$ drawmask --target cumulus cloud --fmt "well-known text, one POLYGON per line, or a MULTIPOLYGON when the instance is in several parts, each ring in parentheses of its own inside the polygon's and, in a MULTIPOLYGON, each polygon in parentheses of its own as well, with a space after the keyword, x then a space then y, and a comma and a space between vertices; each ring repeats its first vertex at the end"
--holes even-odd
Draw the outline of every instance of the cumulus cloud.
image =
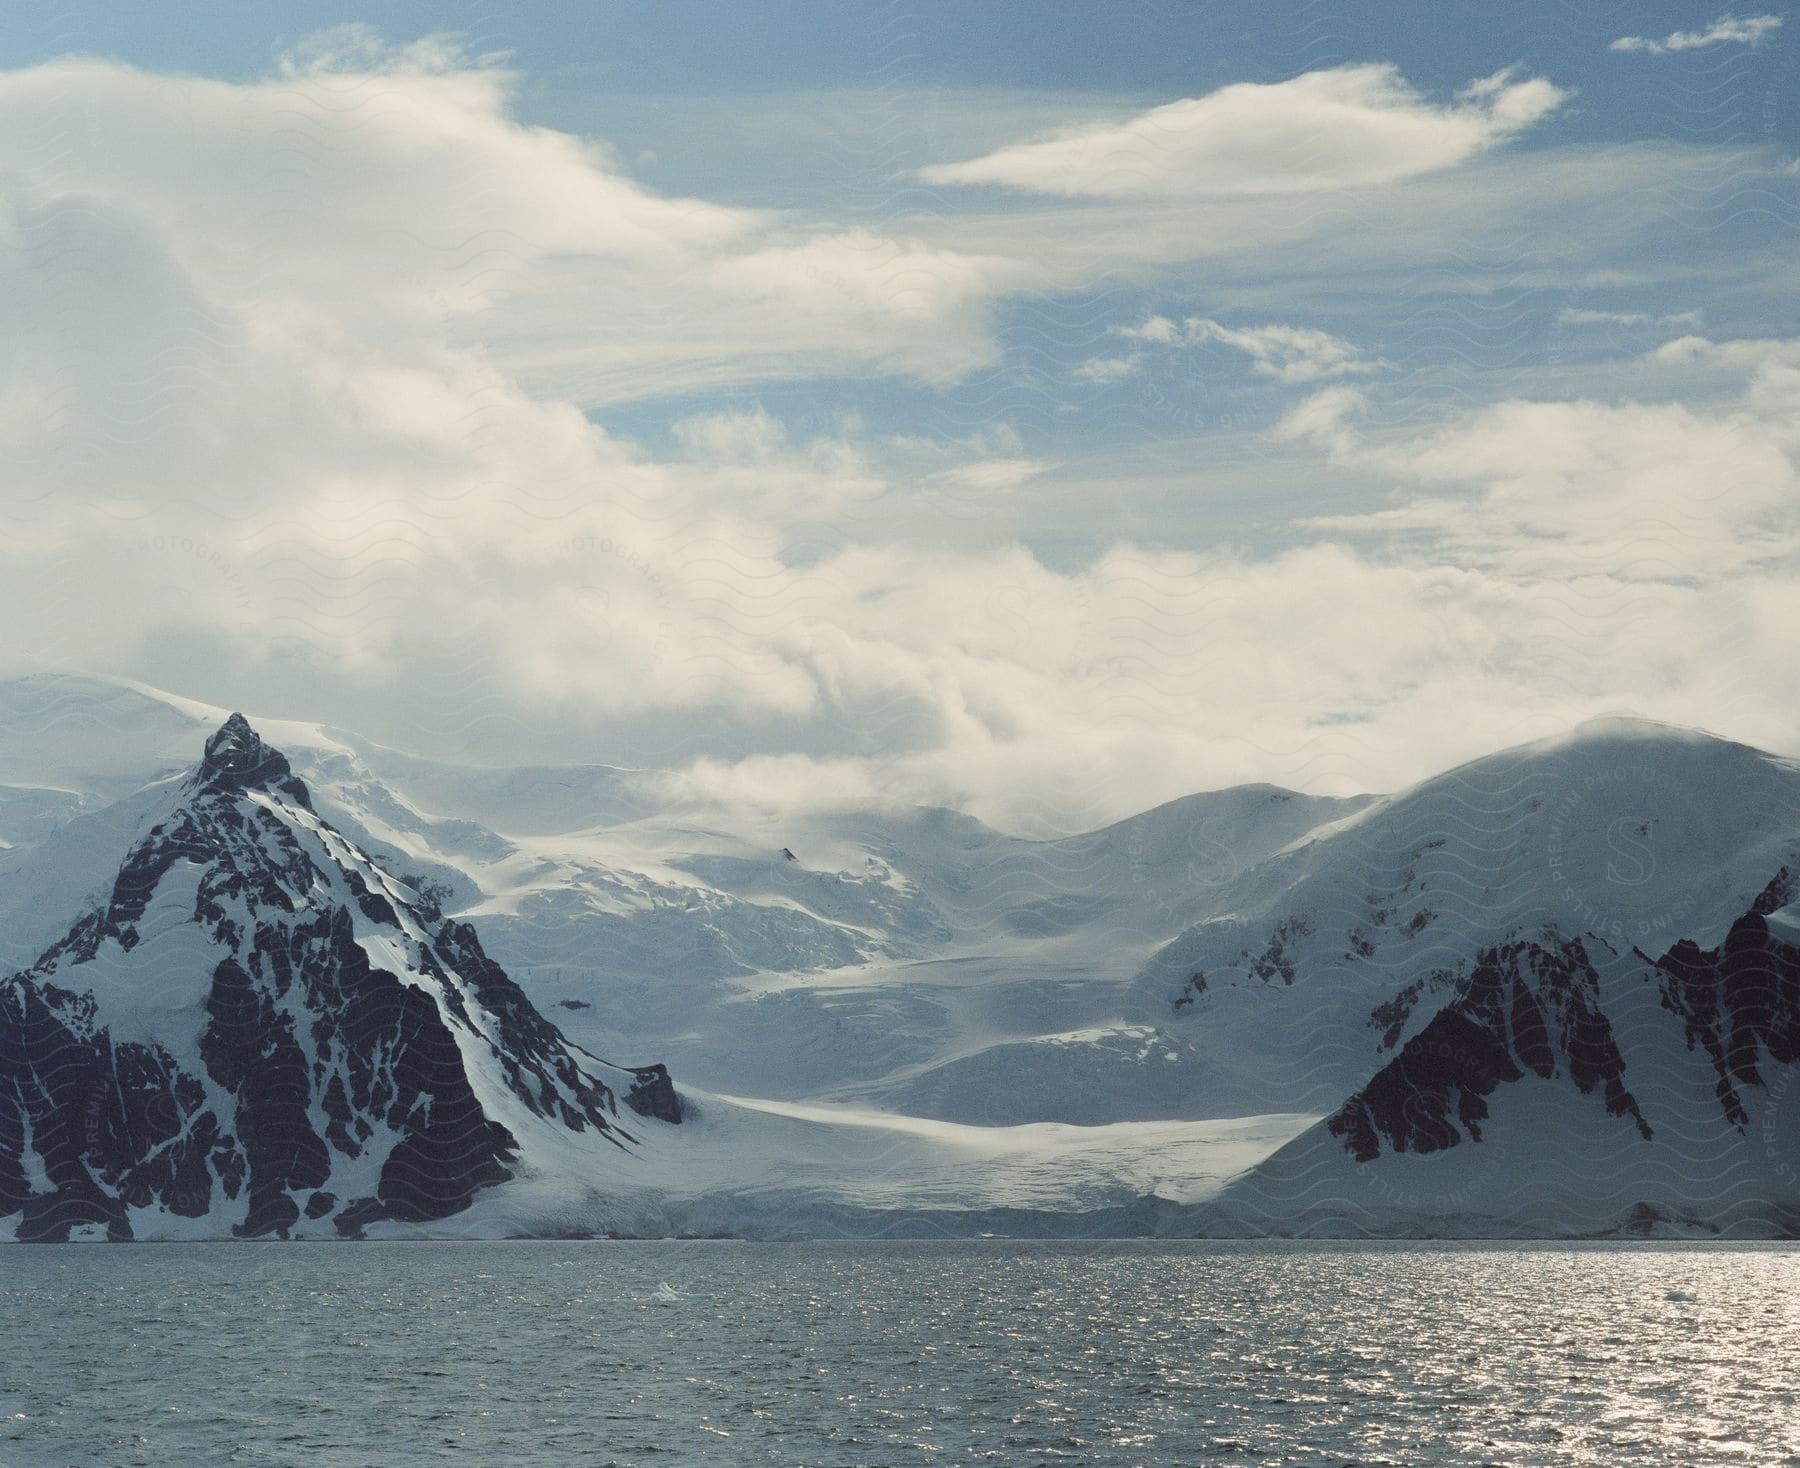
POLYGON ((1168 103, 1124 120, 1076 126, 1046 139, 1010 145, 978 158, 923 168, 919 178, 938 185, 993 185, 1027 192, 1074 197, 1127 198, 1289 194, 1387 184, 1454 166, 1515 136, 1556 111, 1568 94, 1548 81, 1508 69, 1469 85, 1450 103, 1433 102, 1409 84, 1392 64, 1363 64, 1309 72, 1284 82, 1232 84, 1201 97, 1168 103))
POLYGON ((1397 492, 1395 504, 1374 513, 1319 518, 1311 523, 1323 531, 1423 537, 1457 561, 1535 577, 1598 574, 1618 583, 1711 581, 1791 562, 1800 540, 1800 483, 1791 454, 1799 441, 1781 385, 1791 369, 1765 357, 1753 386, 1721 410, 1700 410, 1684 404, 1571 400, 1502 402, 1427 432, 1391 437, 1368 431, 1356 420, 1366 404, 1338 393, 1322 394, 1291 413, 1279 432, 1322 446, 1341 462, 1362 464, 1427 487, 1423 496, 1397 492))
POLYGON ((1660 39, 1631 36, 1620 37, 1612 42, 1609 49, 1616 52, 1637 52, 1660 55, 1726 44, 1755 46, 1783 25, 1783 17, 1771 14, 1739 18, 1728 14, 1717 19, 1703 31, 1674 32, 1660 39))

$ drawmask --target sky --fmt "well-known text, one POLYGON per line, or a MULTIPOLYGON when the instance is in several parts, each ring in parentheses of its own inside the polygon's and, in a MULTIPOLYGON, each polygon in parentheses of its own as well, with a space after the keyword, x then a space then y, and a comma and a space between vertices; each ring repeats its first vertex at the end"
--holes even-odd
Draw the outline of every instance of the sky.
POLYGON ((476 762, 595 761, 660 769, 671 797, 779 810, 896 801, 950 805, 1025 834, 1083 828, 1195 790, 1258 779, 1328 793, 1395 788, 1490 750, 1625 712, 1799 753, 1796 238, 1800 201, 1800 21, 1777 9, 1680 5, 865 3, 260 6, 175 1, 12 14, 0 39, 0 673, 104 671, 233 708, 342 726, 405 749, 476 762))

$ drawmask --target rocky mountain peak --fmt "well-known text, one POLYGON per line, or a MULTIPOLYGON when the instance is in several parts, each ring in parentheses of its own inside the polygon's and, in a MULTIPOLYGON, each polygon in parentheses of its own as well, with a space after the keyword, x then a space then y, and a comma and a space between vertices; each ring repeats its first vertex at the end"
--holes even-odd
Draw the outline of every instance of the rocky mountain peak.
POLYGON ((285 757, 265 743, 241 713, 233 712, 207 740, 203 752, 203 767, 214 774, 258 774, 278 764, 285 773, 287 766, 285 757))
POLYGON ((197 775, 203 786, 216 790, 229 791, 253 789, 278 790, 310 808, 310 800, 302 783, 293 776, 287 757, 263 739, 241 713, 233 712, 206 741, 197 775))
POLYGON ((0 981, 0 1236, 47 1241, 98 1230, 114 1240, 150 1236, 358 1236, 371 1226, 427 1224, 466 1211, 485 1190, 551 1169, 580 1189, 644 1143, 641 1123, 679 1123, 681 1105, 662 1066, 616 1067, 571 1045, 483 949, 472 926, 431 916, 367 851, 318 815, 285 757, 235 713, 207 740, 199 767, 119 863, 110 894, 29 968, 0 981))

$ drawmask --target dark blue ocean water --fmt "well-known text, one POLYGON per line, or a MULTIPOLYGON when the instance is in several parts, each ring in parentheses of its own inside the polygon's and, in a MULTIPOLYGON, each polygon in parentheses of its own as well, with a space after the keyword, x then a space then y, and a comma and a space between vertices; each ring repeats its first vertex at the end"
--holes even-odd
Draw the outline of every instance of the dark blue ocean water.
POLYGON ((0 1461, 4 1464, 796 1464, 1800 1464, 1800 1251, 1790 1247, 994 1243, 564 1243, 9 1247, 0 1250, 0 1461), (658 1300, 661 1284, 697 1299, 658 1300))

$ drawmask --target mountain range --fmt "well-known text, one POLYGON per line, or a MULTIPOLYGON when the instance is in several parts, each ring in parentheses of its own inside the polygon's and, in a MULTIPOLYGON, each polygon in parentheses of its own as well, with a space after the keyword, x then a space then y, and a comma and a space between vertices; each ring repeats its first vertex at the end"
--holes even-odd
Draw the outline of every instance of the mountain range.
POLYGON ((1258 786, 1194 795, 1084 836, 1025 841, 948 810, 885 807, 772 817, 674 804, 659 773, 604 766, 475 768, 398 752, 341 729, 237 715, 115 679, 32 676, 0 684, 0 1229, 21 1239, 545 1234, 1110 1233, 1787 1235, 1800 1231, 1800 764, 1691 731, 1616 719, 1476 761, 1393 795, 1335 799, 1258 786))

